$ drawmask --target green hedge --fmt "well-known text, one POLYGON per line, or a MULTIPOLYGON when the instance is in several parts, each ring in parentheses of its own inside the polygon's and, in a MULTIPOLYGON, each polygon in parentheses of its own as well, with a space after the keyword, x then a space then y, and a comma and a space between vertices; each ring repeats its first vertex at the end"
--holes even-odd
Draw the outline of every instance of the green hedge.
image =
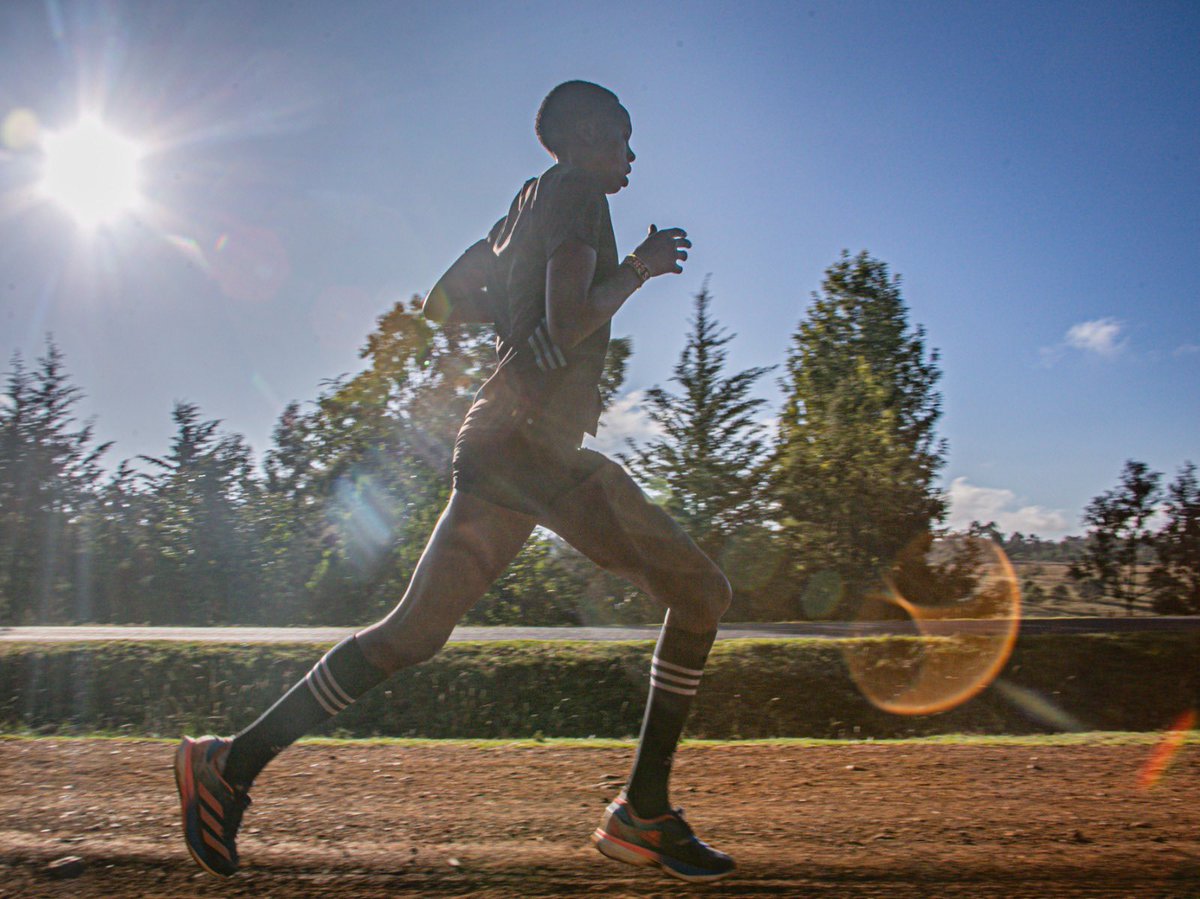
MULTIPOLYGON (((1100 730, 1157 730, 1200 701, 1200 633, 1023 637, 995 686, 954 710, 939 715, 912 717, 883 713, 864 700, 849 677, 842 653, 849 641, 819 640, 722 641, 715 646, 687 734, 697 738, 835 737, 893 737, 942 733, 1019 734, 1078 728, 1100 730)), ((246 725, 305 673, 320 654, 318 646, 89 643, 56 645, 7 644, 0 647, 0 730, 43 732, 108 731, 150 735, 233 731, 246 725)), ((322 732, 342 735, 482 738, 632 736, 639 730, 652 643, 515 642, 451 644, 431 662, 401 673, 341 715, 322 732)))

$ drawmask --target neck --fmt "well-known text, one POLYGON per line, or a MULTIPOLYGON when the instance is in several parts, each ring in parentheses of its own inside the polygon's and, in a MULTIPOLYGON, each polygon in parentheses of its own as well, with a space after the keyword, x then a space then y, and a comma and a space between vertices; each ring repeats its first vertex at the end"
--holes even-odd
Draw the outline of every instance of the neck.
POLYGON ((590 160, 589 154, 582 148, 577 147, 566 150, 560 155, 555 157, 558 163, 569 165, 579 168, 588 169, 590 160))

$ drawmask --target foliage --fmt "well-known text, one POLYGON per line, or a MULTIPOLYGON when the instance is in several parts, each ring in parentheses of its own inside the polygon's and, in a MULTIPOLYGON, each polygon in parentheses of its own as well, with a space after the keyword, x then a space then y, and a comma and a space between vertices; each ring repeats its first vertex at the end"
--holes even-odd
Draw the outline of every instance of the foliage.
MULTIPOLYGON (((33 367, 14 356, 0 400, 0 623, 305 624, 360 625, 377 618, 398 602, 450 491, 449 468, 457 427, 495 357, 491 337, 478 326, 432 327, 413 297, 382 314, 362 349, 363 370, 323 383, 313 402, 286 406, 259 461, 241 435, 225 432, 189 401, 175 405, 172 441, 163 456, 122 460, 106 472, 101 462, 111 445, 95 440, 92 423, 76 419, 81 398, 52 339, 33 367)), ((646 407, 661 434, 622 456, 629 468, 728 573, 736 593, 730 621, 849 615, 880 579, 915 585, 929 600, 933 576, 951 595, 958 580, 918 565, 946 509, 934 482, 946 451, 934 432, 940 413, 937 354, 926 350, 924 331, 909 326, 899 284, 883 263, 863 253, 831 265, 787 356, 784 403, 773 442, 762 430, 764 402, 751 394, 766 368, 727 372, 731 336, 713 318, 707 288, 697 294, 689 333, 668 385, 648 390, 646 407)), ((1089 535, 1055 542, 975 522, 968 533, 998 542, 1013 560, 1074 561, 1081 597, 1111 596, 1164 613, 1200 614, 1200 497, 1195 466, 1188 462, 1164 492, 1159 474, 1130 461, 1119 487, 1096 498, 1088 508, 1089 535)), ((538 530, 492 589, 466 616, 466 623, 532 625, 638 623, 662 620, 662 610, 628 583, 597 568, 553 535, 538 530)), ((628 338, 611 341, 600 387, 606 405, 619 394, 633 349, 628 338)))
MULTIPOLYGON (((450 459, 458 426, 494 356, 492 341, 481 329, 464 326, 435 329, 422 317, 416 298, 389 309, 366 340, 363 371, 327 382, 313 404, 290 403, 281 413, 260 470, 242 436, 224 432, 193 403, 181 402, 172 410, 176 430, 166 455, 121 461, 106 481, 98 461, 109 445, 95 445, 90 424, 78 426, 71 411, 82 395, 65 374, 62 355, 52 343, 34 372, 15 358, 0 411, 0 623, 104 622, 197 625, 287 623, 363 624, 397 602, 449 492, 450 459)), ((564 545, 539 532, 467 621, 539 624, 575 624, 588 606, 610 601, 629 607, 626 585, 596 576, 564 545)), ((620 390, 631 349, 628 339, 613 340, 600 387, 608 400, 620 390)), ((654 611, 639 603, 637 613, 616 611, 613 620, 639 620, 654 611)))
MULTIPOLYGON (((710 314, 711 298, 705 287, 695 297, 691 329, 670 381, 679 387, 678 393, 657 386, 646 392, 645 407, 662 434, 638 446, 629 440, 629 452, 620 457, 629 470, 712 558, 724 561, 729 577, 736 587, 747 583, 753 573, 740 570, 753 559, 736 559, 726 552, 734 542, 764 528, 766 501, 761 474, 765 445, 760 417, 765 401, 749 395, 757 380, 770 369, 756 367, 725 376, 729 342, 733 339, 710 314)), ((746 618, 744 603, 735 604, 733 618, 746 618)))
POLYGON ((83 393, 69 381, 62 354, 50 339, 34 371, 28 371, 19 355, 14 359, 0 407, 0 621, 31 622, 92 615, 88 592, 78 587, 78 576, 88 563, 88 539, 96 517, 95 491, 101 474, 99 460, 110 444, 95 444, 91 423, 79 424, 73 412, 83 393))
POLYGON ((910 328, 898 278, 890 276, 887 265, 863 252, 853 258, 846 254, 827 270, 821 289, 792 339, 783 386, 787 394, 772 458, 771 490, 790 567, 784 573, 785 593, 819 598, 797 610, 808 616, 850 612, 910 543, 930 531, 944 517, 945 501, 934 481, 946 451, 934 432, 940 413, 938 353, 926 351, 924 329, 910 328))
MULTIPOLYGON (((1050 635, 1021 638, 1005 673, 1003 688, 989 688, 963 706, 939 715, 912 717, 887 714, 871 706, 853 686, 841 653, 860 641, 786 639, 780 640, 717 641, 686 732, 696 738, 828 737, 886 738, 945 733, 1008 734, 1055 732, 1065 729, 1157 731, 1194 701, 1200 678, 1195 662, 1200 640, 1195 632, 1119 635, 1050 635)), ((0 644, 0 730, 44 733, 101 730, 143 735, 235 731, 249 722, 309 669, 322 650, 321 646, 95 643, 42 645, 0 644)), ((354 736, 518 738, 538 735, 629 738, 638 732, 653 646, 652 642, 578 643, 554 642, 453 643, 427 664, 398 673, 321 730, 354 736)), ((913 638, 889 638, 914 645, 913 638)))
POLYGON ((1200 614, 1200 485, 1197 480, 1196 467, 1192 462, 1186 462, 1175 480, 1169 485, 1163 510, 1166 520, 1155 536, 1154 545, 1157 562, 1151 573, 1150 582, 1154 593, 1153 606, 1155 611, 1166 614, 1200 614))
POLYGON ((1128 459, 1122 472, 1120 485, 1094 498, 1085 509, 1083 521, 1089 528, 1089 540, 1081 559, 1070 567, 1071 576, 1080 581, 1093 580, 1106 593, 1124 603, 1128 614, 1132 614, 1134 607, 1148 601, 1152 589, 1143 564, 1153 545, 1153 534, 1149 526, 1161 493, 1161 474, 1150 470, 1144 463, 1128 459))

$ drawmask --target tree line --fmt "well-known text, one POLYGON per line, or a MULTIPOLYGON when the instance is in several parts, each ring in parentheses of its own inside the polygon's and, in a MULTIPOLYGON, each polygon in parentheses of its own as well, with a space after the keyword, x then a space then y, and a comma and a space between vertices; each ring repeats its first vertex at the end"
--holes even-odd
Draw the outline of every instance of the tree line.
MULTIPOLYGON (((365 342, 362 371, 323 383, 315 400, 283 409, 263 457, 190 402, 175 404, 173 437, 165 454, 103 464, 112 451, 75 412, 83 391, 70 380, 63 355, 52 341, 33 367, 14 357, 0 404, 0 623, 295 624, 355 625, 380 616, 398 600, 450 491, 449 468, 456 429, 495 356, 489 330, 470 326, 434 328, 422 317, 416 297, 385 312, 365 342)), ((658 428, 652 439, 628 445, 621 459, 654 499, 670 510, 730 577, 736 594, 729 620, 776 620, 851 614, 865 593, 945 519, 945 498, 935 483, 948 449, 935 433, 941 410, 938 360, 921 327, 910 325, 898 277, 864 251, 831 264, 789 343, 779 380, 784 399, 775 416, 753 389, 772 369, 728 370, 729 335, 714 317, 707 288, 696 295, 687 340, 667 385, 646 391, 645 410, 658 428)), ((466 620, 470 623, 535 625, 646 622, 662 618, 647 597, 591 565, 550 533, 539 531, 466 620)), ((606 405, 618 396, 633 347, 627 338, 611 344, 601 388, 606 405)))

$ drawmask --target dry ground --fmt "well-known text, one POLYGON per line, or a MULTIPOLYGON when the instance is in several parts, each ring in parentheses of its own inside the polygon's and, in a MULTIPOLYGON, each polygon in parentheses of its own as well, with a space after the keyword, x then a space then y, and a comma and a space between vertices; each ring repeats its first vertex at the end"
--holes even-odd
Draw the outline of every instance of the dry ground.
POLYGON ((264 772, 243 826, 243 872, 225 883, 198 872, 181 843, 168 744, 148 742, 0 740, 0 896, 146 897, 613 896, 1031 897, 1093 896, 1200 897, 1200 745, 1186 745, 1156 788, 1140 790, 1135 776, 1153 749, 1147 745, 1056 745, 902 744, 693 746, 681 751, 676 768, 677 798, 703 837, 734 854, 742 866, 737 878, 700 888, 677 884, 650 870, 629 868, 597 855, 586 840, 629 764, 630 748, 521 745, 492 748, 433 743, 414 746, 301 744, 264 772), (84 859, 84 872, 73 879, 53 880, 46 864, 69 854, 84 859))

